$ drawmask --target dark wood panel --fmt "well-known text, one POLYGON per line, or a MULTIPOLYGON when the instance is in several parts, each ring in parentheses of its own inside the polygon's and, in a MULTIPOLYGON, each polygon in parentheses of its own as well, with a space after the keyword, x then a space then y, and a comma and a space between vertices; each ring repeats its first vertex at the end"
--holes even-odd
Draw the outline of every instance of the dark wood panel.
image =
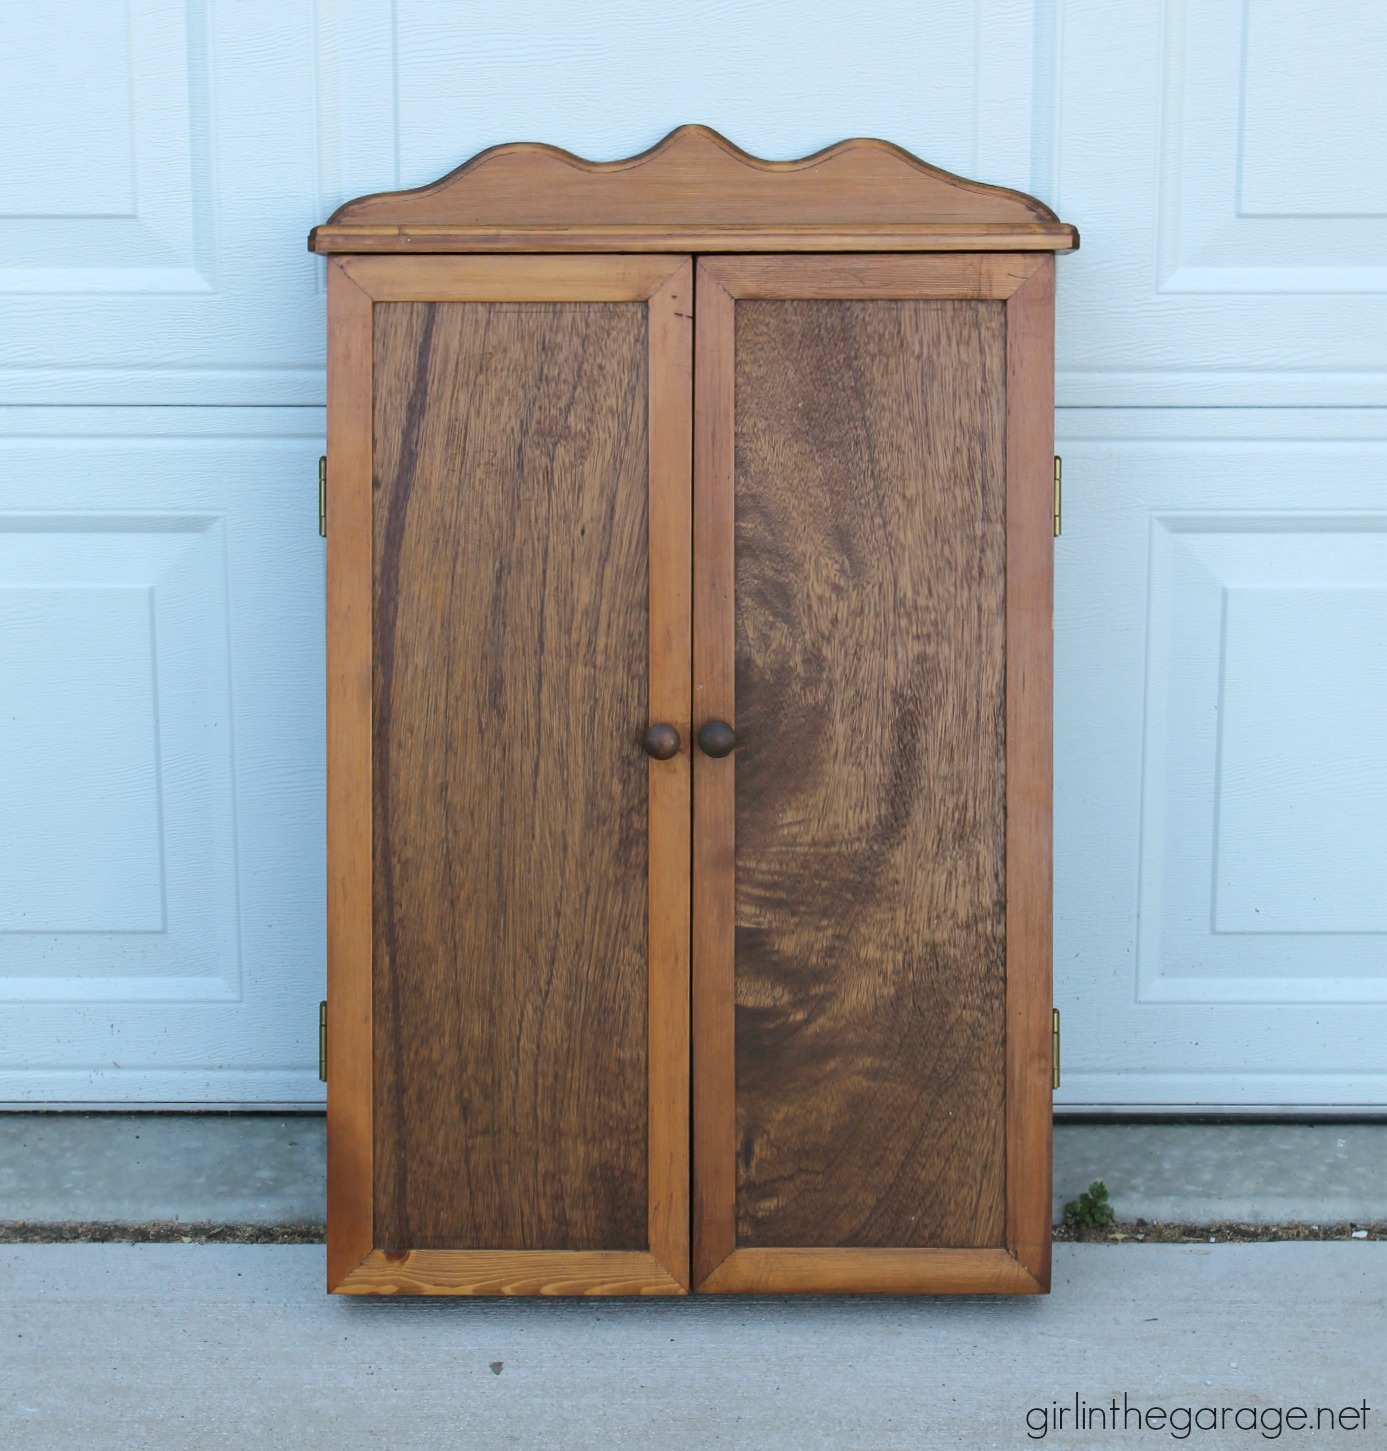
POLYGON ((748 1247, 997 1247, 1005 1242, 1005 325, 1001 301, 743 301, 736 304, 736 946, 737 1244, 748 1247))
POLYGON ((647 319, 641 303, 491 303, 378 303, 375 315, 375 1243, 383 1249, 643 1250, 647 1245, 646 846, 647 764, 638 743, 647 718, 647 319))

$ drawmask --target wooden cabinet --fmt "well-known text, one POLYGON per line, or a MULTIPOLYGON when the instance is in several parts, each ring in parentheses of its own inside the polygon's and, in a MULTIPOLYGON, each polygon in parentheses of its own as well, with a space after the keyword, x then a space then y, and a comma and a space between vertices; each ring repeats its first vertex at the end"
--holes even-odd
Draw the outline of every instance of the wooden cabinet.
POLYGON ((497 147, 430 188, 350 202, 312 236, 328 261, 329 1287, 343 1292, 652 1294, 703 1291, 1032 1291, 1048 1288, 1050 1167, 1050 632, 1053 256, 1078 238, 1034 199, 950 177, 881 142, 851 141, 799 163, 762 163, 692 126, 634 161, 595 165, 542 146, 497 147))

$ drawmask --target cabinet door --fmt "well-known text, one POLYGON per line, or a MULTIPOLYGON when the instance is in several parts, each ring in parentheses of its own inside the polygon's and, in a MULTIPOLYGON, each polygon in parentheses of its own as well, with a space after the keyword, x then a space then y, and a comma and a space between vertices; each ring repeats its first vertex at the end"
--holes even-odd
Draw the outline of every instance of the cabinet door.
POLYGON ((734 723, 736 749, 694 761, 694 1283, 704 1291, 1034 1291, 1048 1288, 1050 1168, 1050 672, 1053 259, 998 256, 705 258, 699 263, 696 355, 694 724, 734 723))
POLYGON ((350 257, 329 263, 329 726, 328 1279, 336 1291, 420 1293, 680 1293, 688 1281, 688 971, 692 262, 685 257, 350 257), (651 722, 673 724, 683 741, 673 759, 648 758, 641 742, 651 722))

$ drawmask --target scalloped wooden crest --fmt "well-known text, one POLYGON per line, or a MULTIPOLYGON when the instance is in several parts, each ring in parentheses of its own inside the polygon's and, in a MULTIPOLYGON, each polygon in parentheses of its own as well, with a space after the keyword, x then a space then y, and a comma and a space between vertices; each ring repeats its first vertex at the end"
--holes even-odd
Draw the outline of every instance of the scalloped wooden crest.
POLYGON ((493 146, 427 187, 362 197, 345 204, 309 236, 314 251, 659 250, 938 250, 1013 249, 1067 251, 1077 246, 1077 234, 1042 203, 1022 193, 964 179, 928 165, 892 143, 869 139, 846 140, 800 160, 775 162, 752 157, 706 126, 681 126, 648 151, 623 161, 593 162, 538 142, 493 146))

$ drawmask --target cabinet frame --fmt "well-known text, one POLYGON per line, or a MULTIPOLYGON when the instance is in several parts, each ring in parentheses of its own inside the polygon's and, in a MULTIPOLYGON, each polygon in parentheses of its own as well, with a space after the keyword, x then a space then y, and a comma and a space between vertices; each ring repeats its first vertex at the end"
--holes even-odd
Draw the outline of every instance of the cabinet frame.
POLYGON ((328 972, 328 1288, 344 1293, 657 1295, 686 1293, 689 1279, 689 947, 692 307, 692 261, 685 256, 334 257, 328 263, 330 468, 327 546, 328 972), (375 302, 646 302, 648 310, 648 420, 649 716, 676 725, 684 742, 676 758, 648 763, 647 1250, 412 1250, 394 1254, 376 1247, 374 1230, 372 977, 373 955, 373 310, 375 302))
POLYGON ((595 163, 550 146, 516 142, 488 149, 429 186, 354 198, 310 234, 309 250, 327 255, 328 279, 328 1286, 349 1293, 532 1294, 669 1294, 728 1291, 1035 1293, 1050 1288, 1051 629, 1054 255, 1078 248, 1078 232, 1034 197, 949 174, 884 141, 857 137, 795 161, 754 158, 704 126, 681 126, 640 156, 595 163), (374 1243, 372 974, 373 374, 372 311, 375 301, 649 301, 650 719, 676 723, 684 742, 676 760, 649 765, 648 1251, 377 1250, 374 1243), (735 1242, 734 769, 731 760, 689 759, 695 729, 712 716, 734 721, 733 324, 736 298, 996 299, 1006 311, 1005 538, 1005 1245, 981 1249, 736 1248, 735 1242), (690 1179, 690 1093, 696 1115, 690 1179))
POLYGON ((1051 1186, 1051 768, 1053 344, 1054 260, 1050 255, 991 254, 979 256, 702 256, 698 262, 696 302, 694 725, 717 718, 735 724, 735 308, 737 299, 983 299, 1004 301, 1006 312, 1006 830, 1005 1105, 1006 1243, 1005 1248, 738 1248, 735 1241, 735 757, 699 760, 695 769, 693 935, 694 1288, 702 1292, 1034 1293, 1049 1289, 1051 1186))

